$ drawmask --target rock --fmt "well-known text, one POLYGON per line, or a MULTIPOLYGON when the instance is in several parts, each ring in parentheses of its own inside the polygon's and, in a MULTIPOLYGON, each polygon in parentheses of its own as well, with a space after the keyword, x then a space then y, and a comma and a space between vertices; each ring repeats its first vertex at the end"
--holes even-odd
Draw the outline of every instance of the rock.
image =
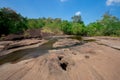
POLYGON ((5 46, 1 45, 0 46, 0 51, 2 51, 3 50, 5 46))
POLYGON ((47 60, 48 60, 48 66, 50 74, 54 74, 54 75, 58 74, 62 75, 64 72, 65 71, 69 71, 71 68, 72 67, 75 65, 75 62, 69 57, 65 55, 61 54, 57 54, 51 53, 53 54, 50 54, 47 60))
POLYGON ((41 40, 33 39, 24 39, 26 40, 16 41, 15 42, 10 44, 5 47, 5 49, 11 49, 20 47, 27 46, 39 43, 41 42, 41 40))
POLYGON ((10 34, 6 36, 1 40, 5 41, 16 40, 20 40, 24 39, 24 36, 22 35, 14 34, 10 34))
POLYGON ((101 39, 98 41, 95 42, 98 43, 100 45, 108 46, 109 47, 120 50, 120 42, 119 38, 115 39, 117 38, 113 39, 115 38, 112 39, 111 38, 109 39, 108 37, 106 41, 106 37, 105 39, 101 39), (109 40, 109 41, 108 42, 108 40, 109 40))
POLYGON ((76 44, 80 42, 81 41, 73 39, 69 39, 65 38, 67 39, 60 39, 52 46, 55 47, 62 47, 71 46, 76 44))
POLYGON ((42 39, 42 36, 41 29, 28 29, 28 30, 24 32, 24 37, 27 38, 37 38, 42 39))
MULTIPOLYGON (((0 80, 19 80, 17 79, 24 80, 120 80, 120 75, 119 77, 120 71, 120 67, 119 69, 120 63, 120 50, 115 49, 108 46, 100 45, 95 42, 89 42, 82 45, 74 46, 73 46, 69 48, 65 48, 53 50, 49 50, 48 52, 49 53, 35 58, 31 58, 29 59, 20 61, 16 63, 8 63, 1 65, 0 66, 0 80), (73 53, 74 51, 76 54, 75 56, 73 53)), ((63 39, 60 43, 64 43, 63 39)), ((114 45, 118 43, 116 42, 112 43, 114 44, 114 45)), ((66 45, 65 43, 64 45, 66 45)))
POLYGON ((3 51, 4 50, 7 45, 8 47, 8 45, 13 43, 13 41, 1 41, 0 44, 0 51, 3 51))

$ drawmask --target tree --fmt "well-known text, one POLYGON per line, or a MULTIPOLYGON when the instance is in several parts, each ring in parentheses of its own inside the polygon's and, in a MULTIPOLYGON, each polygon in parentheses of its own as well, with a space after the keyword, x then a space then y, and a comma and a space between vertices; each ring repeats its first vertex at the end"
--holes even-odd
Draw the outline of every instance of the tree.
POLYGON ((100 20, 100 22, 104 28, 104 35, 110 36, 111 35, 115 36, 114 35, 120 36, 120 21, 117 17, 113 16, 108 13, 105 13, 102 18, 102 20, 100 20))
POLYGON ((66 34, 72 34, 72 23, 71 23, 66 20, 64 20, 63 22, 62 20, 61 26, 61 30, 66 34))
POLYGON ((95 22, 89 24, 86 29, 87 29, 87 35, 92 36, 102 36, 100 35, 107 36, 120 36, 120 21, 117 17, 110 15, 108 12, 106 13, 102 16, 102 19, 95 22))
POLYGON ((77 35, 82 35, 80 36, 85 35, 86 35, 85 31, 85 27, 81 17, 81 15, 74 15, 72 18, 72 34, 77 35))
POLYGON ((27 30, 27 19, 23 17, 19 14, 17 13, 13 10, 9 8, 1 8, 0 11, 0 28, 1 32, 0 30, 0 36, 3 34, 8 35, 6 34, 15 33, 20 33, 20 32, 25 30, 26 28, 27 30))
POLYGON ((90 36, 99 36, 103 35, 103 31, 104 29, 102 25, 98 22, 92 22, 94 23, 89 23, 91 24, 87 25, 86 29, 87 31, 87 35, 90 36))
POLYGON ((74 15, 72 18, 72 22, 74 23, 78 23, 83 24, 83 23, 82 19, 80 15, 74 15))
POLYGON ((83 28, 85 28, 83 24, 76 23, 72 23, 72 34, 77 35, 81 35, 81 36, 85 35, 84 31, 85 29, 83 28))

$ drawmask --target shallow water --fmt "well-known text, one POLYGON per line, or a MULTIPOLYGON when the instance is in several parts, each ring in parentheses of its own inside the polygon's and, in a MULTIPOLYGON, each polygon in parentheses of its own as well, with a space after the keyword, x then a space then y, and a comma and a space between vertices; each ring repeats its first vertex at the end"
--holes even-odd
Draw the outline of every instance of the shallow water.
POLYGON ((45 44, 38 46, 40 47, 35 48, 20 50, 16 51, 6 55, 0 56, 0 65, 5 63, 12 62, 12 63, 27 59, 32 58, 34 58, 42 55, 47 53, 48 51, 48 50, 52 49, 53 44, 58 40, 56 39, 50 39, 47 43, 43 43, 45 44))
POLYGON ((83 40, 81 36, 72 36, 67 38, 74 39, 79 40, 79 41, 83 40))
POLYGON ((11 62, 12 63, 18 62, 22 60, 33 58, 35 58, 44 54, 48 53, 48 50, 57 49, 68 48, 76 46, 83 45, 85 43, 90 41, 90 42, 95 40, 88 40, 84 41, 83 42, 82 37, 78 36, 73 36, 71 37, 61 37, 53 38, 49 38, 49 41, 43 44, 36 48, 33 48, 21 50, 16 51, 6 55, 0 56, 0 65, 1 65, 5 63, 11 62), (53 48, 53 44, 59 39, 64 39, 62 38, 67 38, 76 39, 80 41, 80 43, 78 43, 68 46, 59 47, 53 48))

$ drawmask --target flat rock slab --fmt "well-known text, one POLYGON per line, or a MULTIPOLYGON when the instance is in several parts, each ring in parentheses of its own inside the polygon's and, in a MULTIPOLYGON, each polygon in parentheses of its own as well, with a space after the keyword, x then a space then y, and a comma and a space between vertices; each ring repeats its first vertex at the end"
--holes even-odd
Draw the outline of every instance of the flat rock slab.
POLYGON ((12 42, 14 41, 9 42, 9 43, 5 41, 4 42, 0 42, 1 43, 0 48, 1 52, 0 50, 0 56, 8 54, 12 52, 24 49, 32 48, 37 47, 41 45, 42 45, 42 44, 47 42, 47 40, 41 39, 43 40, 33 39, 25 39, 27 40, 16 41, 12 42), (7 45, 5 45, 6 43, 7 45), (8 43, 9 44, 7 44, 7 43, 8 43))
POLYGON ((70 46, 76 44, 80 42, 79 40, 71 39, 66 38, 64 39, 60 39, 52 46, 55 47, 61 47, 70 46))
POLYGON ((104 39, 97 41, 97 43, 103 45, 114 48, 120 50, 120 40, 109 40, 104 39))

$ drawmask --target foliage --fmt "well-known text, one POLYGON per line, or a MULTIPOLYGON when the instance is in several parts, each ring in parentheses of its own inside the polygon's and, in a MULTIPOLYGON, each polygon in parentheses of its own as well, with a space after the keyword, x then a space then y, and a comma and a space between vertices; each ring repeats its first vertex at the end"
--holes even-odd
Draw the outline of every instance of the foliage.
POLYGON ((66 34, 70 34, 68 35, 72 34, 72 30, 71 32, 72 28, 72 23, 69 22, 65 20, 63 22, 62 20, 61 26, 61 30, 66 34))
POLYGON ((119 36, 120 36, 120 21, 117 17, 113 16, 108 13, 105 13, 103 16, 102 20, 100 21, 102 25, 104 28, 104 33, 103 31, 104 35, 109 36, 113 35, 114 37, 114 35, 119 36))
POLYGON ((88 37, 89 36, 99 36, 103 35, 103 33, 104 27, 98 22, 95 22, 91 23, 86 27, 88 37))
POLYGON ((0 11, 0 36, 3 34, 7 35, 6 34, 14 33, 18 33, 24 31, 26 28, 27 30, 27 19, 23 17, 19 14, 17 13, 13 10, 9 8, 1 8, 0 11))
POLYGON ((61 27, 62 31, 66 34, 79 35, 83 35, 81 36, 85 35, 85 27, 80 15, 76 15, 72 17, 72 22, 64 21, 62 22, 61 27))
POLYGON ((84 28, 85 28, 83 24, 76 23, 72 23, 72 34, 77 35, 82 35, 83 37, 84 33, 84 28))
POLYGON ((87 26, 87 35, 90 36, 120 36, 120 21, 117 17, 113 16, 108 13, 105 13, 102 18, 101 20, 91 23, 87 26))
POLYGON ((83 23, 82 19, 80 15, 74 15, 72 18, 73 23, 78 23, 83 24, 83 23))
POLYGON ((85 35, 85 28, 84 24, 80 15, 74 15, 72 18, 72 27, 71 31, 73 35, 81 35, 81 36, 85 35))
MULTIPOLYGON (((110 13, 106 13, 101 17, 103 18, 99 20, 91 23, 86 26, 85 26, 83 21, 82 20, 81 15, 75 15, 72 17, 72 21, 64 20, 59 19, 61 18, 50 18, 52 17, 44 18, 45 17, 41 18, 34 19, 32 18, 33 19, 26 18, 21 15, 17 13, 13 10, 9 8, 0 8, 0 36, 9 34, 14 33, 20 33, 27 30, 28 28, 28 30, 32 29, 30 30, 37 29, 42 29, 43 32, 51 33, 56 34, 62 34, 62 33, 70 35, 74 35, 89 36, 120 36, 120 19, 116 17, 109 14, 110 13)), ((24 35, 29 35, 27 34, 26 34, 24 35)))
POLYGON ((40 18, 38 19, 28 19, 28 25, 29 29, 33 29, 40 28, 44 27, 45 25, 44 19, 40 18))
POLYGON ((43 32, 47 32, 50 33, 48 32, 56 34, 61 34, 62 33, 61 28, 60 24, 61 26, 61 19, 59 18, 55 18, 55 19, 48 17, 50 18, 46 18, 44 27, 42 28, 43 30, 43 32))

